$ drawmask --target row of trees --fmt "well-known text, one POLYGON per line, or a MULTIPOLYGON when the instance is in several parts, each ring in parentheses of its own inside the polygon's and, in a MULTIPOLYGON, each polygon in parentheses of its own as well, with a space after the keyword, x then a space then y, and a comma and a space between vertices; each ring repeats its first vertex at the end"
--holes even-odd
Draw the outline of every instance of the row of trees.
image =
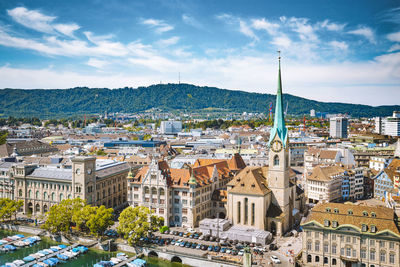
MULTIPOLYGON (((105 230, 114 224, 113 217, 113 208, 108 209, 103 205, 99 207, 95 206, 87 205, 84 200, 77 198, 75 199, 66 199, 60 202, 60 204, 52 206, 47 214, 46 220, 42 228, 54 234, 64 233, 68 233, 73 225, 81 232, 89 233, 95 236, 102 236, 105 230)), ((147 236, 152 232, 157 230, 164 225, 164 221, 163 217, 156 216, 149 208, 141 206, 136 207, 128 207, 122 211, 119 217, 119 223, 117 229, 119 234, 124 238, 132 245, 136 244, 141 237, 147 236)))
POLYGON ((78 198, 74 199, 67 199, 63 200, 57 205, 52 206, 47 214, 47 218, 42 228, 54 234, 63 233, 67 233, 74 224, 81 232, 90 233, 95 236, 102 236, 106 229, 114 224, 113 217, 113 208, 108 209, 103 205, 99 207, 95 206, 86 205, 86 202, 81 199, 78 198))
POLYGON ((0 220, 2 221, 11 220, 14 215, 15 218, 18 211, 23 205, 23 201, 21 200, 18 201, 9 199, 10 198, 1 198, 0 201, 0 220))

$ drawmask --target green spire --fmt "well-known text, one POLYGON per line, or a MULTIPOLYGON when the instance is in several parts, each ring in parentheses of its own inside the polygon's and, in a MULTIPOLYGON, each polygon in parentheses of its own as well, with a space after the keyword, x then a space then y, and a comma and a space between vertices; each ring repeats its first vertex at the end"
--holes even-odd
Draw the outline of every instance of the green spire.
POLYGON ((282 141, 284 145, 285 146, 286 146, 287 134, 287 130, 285 125, 285 121, 283 109, 282 91, 281 70, 280 59, 281 59, 280 55, 280 51, 278 51, 279 55, 278 60, 279 60, 278 81, 278 85, 275 108, 274 126, 271 130, 269 144, 275 137, 277 133, 279 137, 282 141))

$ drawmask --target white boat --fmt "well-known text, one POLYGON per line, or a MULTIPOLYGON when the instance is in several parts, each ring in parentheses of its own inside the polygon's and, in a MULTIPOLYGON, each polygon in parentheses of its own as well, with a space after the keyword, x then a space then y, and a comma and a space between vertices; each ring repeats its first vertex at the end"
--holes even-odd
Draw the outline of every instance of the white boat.
POLYGON ((47 256, 46 255, 42 253, 38 252, 35 254, 41 257, 39 258, 43 257, 47 256))
POLYGON ((22 260, 16 260, 12 262, 14 263, 13 264, 17 265, 15 266, 20 266, 25 264, 26 263, 22 260))
POLYGON ((121 262, 122 262, 122 260, 118 258, 116 258, 114 257, 109 260, 115 265, 121 262))

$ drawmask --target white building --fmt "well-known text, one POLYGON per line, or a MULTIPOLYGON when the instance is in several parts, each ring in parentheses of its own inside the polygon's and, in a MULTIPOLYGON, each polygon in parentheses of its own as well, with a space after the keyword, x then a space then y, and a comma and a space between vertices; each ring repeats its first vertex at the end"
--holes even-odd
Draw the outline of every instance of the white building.
POLYGON ((182 122, 180 121, 162 121, 160 127, 160 133, 163 134, 176 134, 182 131, 182 122))
POLYGON ((396 136, 400 136, 400 112, 398 111, 394 111, 392 117, 388 117, 383 120, 383 132, 385 135, 396 136))
POLYGON ((383 122, 381 117, 376 117, 374 118, 375 124, 375 128, 374 132, 378 134, 382 134, 383 122))
POLYGON ((348 124, 348 119, 345 117, 332 117, 334 118, 330 118, 330 137, 335 138, 347 138, 348 136, 347 128, 348 124))
POLYGON ((311 174, 307 177, 306 184, 306 196, 310 202, 329 202, 336 201, 341 199, 341 192, 342 182, 344 175, 344 169, 339 166, 318 166, 313 169, 311 174))
POLYGON ((371 158, 369 162, 369 168, 372 169, 377 170, 375 171, 380 171, 384 169, 390 164, 391 160, 390 158, 384 157, 380 157, 376 156, 371 158))
POLYGON ((316 113, 314 109, 311 109, 310 111, 310 115, 311 117, 315 117, 316 115, 316 113))

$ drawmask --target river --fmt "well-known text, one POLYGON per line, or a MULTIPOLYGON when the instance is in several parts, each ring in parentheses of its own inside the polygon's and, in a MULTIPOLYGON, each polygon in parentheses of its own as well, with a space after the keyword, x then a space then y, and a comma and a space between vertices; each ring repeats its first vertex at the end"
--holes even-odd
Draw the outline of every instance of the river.
MULTIPOLYGON (((77 266, 86 267, 84 266, 91 267, 96 263, 102 260, 107 260, 114 256, 119 252, 107 252, 100 250, 94 249, 90 249, 86 254, 80 255, 77 259, 69 261, 65 263, 56 266, 69 267, 79 267, 77 266)), ((48 248, 51 246, 60 244, 46 237, 42 237, 42 241, 36 244, 31 247, 26 247, 18 249, 14 252, 4 253, 0 252, 0 265, 19 259, 22 259, 30 254, 31 254, 43 249, 48 248)), ((149 267, 190 267, 179 263, 174 263, 156 258, 152 258, 144 257, 148 264, 146 265, 149 267)), ((10 236, 18 234, 15 232, 0 230, 0 239, 5 237, 10 236)), ((21 233, 25 235, 27 234, 21 233)))

